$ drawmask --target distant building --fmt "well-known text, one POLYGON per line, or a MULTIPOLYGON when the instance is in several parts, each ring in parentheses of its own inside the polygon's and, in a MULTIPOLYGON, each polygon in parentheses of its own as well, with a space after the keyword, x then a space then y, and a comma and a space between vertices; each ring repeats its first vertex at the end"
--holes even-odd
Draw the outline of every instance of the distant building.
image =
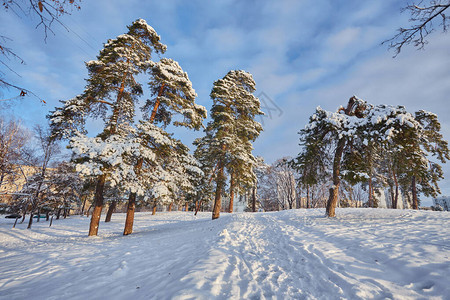
POLYGON ((21 166, 17 165, 13 170, 15 171, 10 174, 5 175, 1 183, 0 188, 0 203, 4 203, 9 204, 12 199, 13 194, 16 193, 22 189, 26 182, 26 178, 32 175, 36 172, 36 168, 31 166, 21 166))

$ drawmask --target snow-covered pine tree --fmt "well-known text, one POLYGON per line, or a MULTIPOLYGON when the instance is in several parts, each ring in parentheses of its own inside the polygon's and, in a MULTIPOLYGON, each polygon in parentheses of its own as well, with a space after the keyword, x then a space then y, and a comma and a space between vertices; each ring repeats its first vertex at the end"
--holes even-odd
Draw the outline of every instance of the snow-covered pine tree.
POLYGON ((237 182, 256 184, 253 169, 256 160, 251 152, 253 150, 252 143, 259 135, 262 130, 262 125, 255 120, 255 116, 262 115, 259 99, 253 95, 255 91, 255 83, 251 74, 241 70, 231 70, 225 76, 214 83, 210 96, 213 101, 211 112, 212 121, 208 123, 206 130, 206 136, 195 141, 196 146, 203 148, 197 152, 203 155, 202 161, 210 168, 214 164, 216 189, 212 219, 216 219, 220 216, 221 201, 226 179, 225 168, 230 173, 231 179, 230 191, 233 191, 237 182))
MULTIPOLYGON (((334 152, 332 166, 333 172, 332 178, 333 184, 330 188, 330 196, 327 205, 327 216, 331 217, 335 217, 335 208, 337 203, 341 176, 342 159, 345 152, 346 147, 351 146, 350 141, 366 144, 371 140, 385 149, 396 152, 395 159, 399 160, 405 158, 406 149, 415 148, 411 146, 411 141, 420 139, 423 126, 412 114, 408 113, 402 105, 396 107, 384 105, 373 106, 355 97, 351 97, 346 108, 341 108, 335 113, 325 111, 319 107, 311 118, 309 123, 304 130, 300 131, 301 136, 301 140, 310 141, 312 145, 306 145, 303 153, 308 153, 317 144, 318 150, 323 152, 324 145, 315 143, 313 135, 319 136, 320 140, 328 139, 335 148, 334 152)), ((441 145, 442 149, 442 155, 449 154, 445 150, 446 141, 437 139, 441 145)), ((396 168, 404 167, 401 163, 396 162, 396 168)), ((367 173, 362 173, 357 176, 368 177, 367 173)), ((364 149, 360 145, 354 149, 364 149)), ((396 192, 393 197, 395 200, 398 193, 396 192)), ((418 154, 417 150, 412 153, 418 154)), ((398 169, 395 174, 398 175, 398 169)))
MULTIPOLYGON (((167 168, 172 165, 180 168, 179 163, 186 163, 195 159, 190 155, 188 159, 188 153, 189 149, 180 142, 170 138, 166 133, 163 128, 172 123, 175 126, 182 126, 191 129, 198 130, 202 126, 202 122, 207 113, 205 107, 195 103, 195 99, 197 95, 187 74, 180 66, 177 62, 171 59, 162 58, 159 62, 153 65, 150 74, 151 75, 149 85, 153 95, 153 98, 147 101, 143 108, 147 121, 143 121, 137 135, 138 142, 143 147, 142 151, 153 151, 154 157, 147 157, 147 161, 151 167, 144 166, 145 159, 143 155, 136 155, 131 159, 135 161, 134 174, 139 178, 144 167, 149 173, 155 168, 158 163, 164 161, 163 165, 167 168), (168 139, 166 145, 161 145, 155 148, 155 138, 157 140, 164 136, 168 139), (154 124, 161 124, 161 128, 154 124), (179 119, 172 120, 174 117, 179 119), (163 154, 159 153, 162 149, 163 154), (172 160, 171 164, 168 160, 172 160)), ((131 191, 128 204, 124 235, 132 233, 134 214, 136 199, 136 192, 131 191)), ((166 180, 154 180, 152 184, 172 184, 179 180, 180 176, 172 167, 172 171, 179 176, 165 176, 166 180), (175 179, 175 182, 168 182, 169 177, 175 179)), ((158 196, 152 200, 156 201, 159 199, 167 199, 167 197, 158 196)), ((178 170, 183 174, 185 170, 178 170)))
POLYGON ((71 137, 71 148, 77 153, 80 160, 84 162, 83 171, 85 175, 97 177, 96 190, 94 200, 94 210, 91 220, 89 235, 97 235, 100 217, 103 204, 103 190, 107 177, 111 175, 112 169, 120 163, 121 155, 130 146, 126 144, 135 113, 135 103, 142 92, 142 85, 136 81, 136 75, 147 72, 153 65, 151 58, 151 52, 164 53, 167 47, 160 42, 160 38, 156 31, 143 20, 138 18, 128 29, 128 33, 107 41, 96 60, 86 63, 89 74, 85 91, 80 95, 70 100, 63 102, 63 107, 57 109, 49 115, 54 137, 71 137), (102 117, 105 122, 104 130, 95 138, 89 138, 85 136, 84 123, 87 117, 102 117))
POLYGON ((444 140, 441 131, 441 126, 436 114, 422 110, 415 113, 415 120, 421 125, 422 129, 419 133, 419 140, 414 139, 410 140, 417 150, 416 152, 419 156, 411 168, 411 173, 409 177, 411 182, 412 202, 413 209, 419 209, 419 202, 418 195, 421 191, 425 196, 437 197, 440 192, 437 182, 444 177, 441 165, 428 159, 426 154, 429 154, 437 159, 441 163, 446 163, 450 158, 450 152, 448 146, 448 142, 444 140))
POLYGON ((311 208, 311 189, 315 186, 324 181, 330 176, 328 167, 332 161, 331 150, 333 141, 328 135, 328 124, 324 122, 315 122, 326 117, 326 112, 318 107, 315 114, 309 117, 309 124, 317 124, 314 126, 305 126, 305 128, 300 130, 300 146, 302 147, 302 151, 290 163, 292 168, 296 170, 299 175, 299 183, 306 192, 306 207, 311 208))

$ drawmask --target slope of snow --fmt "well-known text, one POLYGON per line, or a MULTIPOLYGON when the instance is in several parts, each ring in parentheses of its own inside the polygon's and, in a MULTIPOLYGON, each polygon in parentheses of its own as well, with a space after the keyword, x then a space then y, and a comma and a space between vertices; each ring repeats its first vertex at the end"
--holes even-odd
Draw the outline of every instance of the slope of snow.
POLYGON ((48 222, 33 223, 33 230, 26 230, 25 223, 11 229, 14 220, 1 219, 0 224, 0 299, 7 299, 128 299, 265 299, 288 298, 317 299, 401 299, 450 299, 450 237, 448 233, 450 226, 450 216, 448 212, 372 209, 338 209, 336 219, 325 218, 323 209, 313 209, 265 213, 246 213, 222 214, 219 220, 211 221, 211 213, 201 213, 198 217, 182 212, 160 213, 154 216, 148 213, 137 213, 134 234, 122 237, 124 214, 114 214, 111 223, 100 223, 99 237, 86 237, 89 221, 86 217, 73 216, 68 219, 55 221, 52 227, 48 229, 48 222))

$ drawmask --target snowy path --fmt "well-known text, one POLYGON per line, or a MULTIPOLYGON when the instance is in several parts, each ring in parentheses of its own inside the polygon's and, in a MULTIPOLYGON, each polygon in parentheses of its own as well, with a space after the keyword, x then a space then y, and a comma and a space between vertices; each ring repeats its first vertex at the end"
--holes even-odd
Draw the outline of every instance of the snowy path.
POLYGON ((0 223, 0 299, 22 299, 32 295, 36 299, 287 299, 450 299, 450 239, 449 235, 450 213, 401 210, 361 209, 339 209, 337 219, 323 218, 324 210, 297 210, 274 213, 261 213, 223 214, 219 220, 211 221, 209 213, 201 214, 198 218, 186 213, 165 213, 154 216, 143 213, 136 216, 135 235, 121 237, 124 215, 116 214, 110 224, 102 223, 97 239, 85 237, 88 219, 78 217, 59 221, 50 229, 40 223, 30 232, 24 226, 12 231, 7 220, 0 223))

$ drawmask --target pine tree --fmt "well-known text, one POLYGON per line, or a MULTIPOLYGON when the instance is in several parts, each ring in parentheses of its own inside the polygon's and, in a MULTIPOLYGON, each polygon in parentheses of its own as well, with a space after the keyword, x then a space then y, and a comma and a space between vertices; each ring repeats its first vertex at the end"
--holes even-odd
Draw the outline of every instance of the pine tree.
MULTIPOLYGON (((361 161, 369 159, 370 152, 376 149, 383 151, 384 162, 380 166, 385 168, 387 182, 391 187, 393 206, 397 208, 397 201, 402 179, 408 175, 419 175, 419 170, 429 163, 423 164, 426 153, 421 151, 420 146, 435 155, 443 162, 448 158, 448 150, 447 145, 440 134, 432 134, 440 129, 436 117, 431 114, 423 117, 429 121, 420 122, 420 114, 415 117, 402 106, 397 107, 384 105, 373 106, 355 97, 351 97, 346 108, 341 108, 335 113, 324 111, 319 107, 310 119, 310 123, 300 132, 302 141, 305 141, 304 149, 298 160, 298 165, 304 169, 309 158, 325 152, 326 147, 332 146, 334 150, 332 161, 332 182, 329 199, 327 203, 327 216, 331 217, 335 216, 335 209, 338 199, 341 177, 345 177, 354 183, 372 177, 375 169, 371 162, 362 163, 361 161), (426 130, 426 122, 432 130, 426 130), (433 150, 432 143, 439 151, 433 150)), ((437 182, 441 175, 440 168, 434 164, 430 164, 431 168, 426 173, 431 182, 437 182)))
MULTIPOLYGON (((154 64, 151 70, 151 78, 149 85, 153 94, 154 98, 147 101, 143 108, 148 120, 141 122, 139 130, 137 134, 137 139, 142 148, 139 155, 134 154, 135 165, 134 174, 139 178, 144 167, 149 172, 156 168, 158 164, 166 166, 166 170, 171 168, 169 166, 181 168, 179 164, 191 162, 194 158, 188 155, 189 149, 180 142, 170 138, 163 129, 154 125, 160 123, 163 128, 172 123, 175 126, 181 126, 196 130, 200 129, 203 119, 206 118, 206 108, 195 103, 195 99, 197 95, 186 72, 184 72, 177 62, 171 59, 162 58, 158 63, 154 64), (153 151, 154 157, 147 157, 147 161, 151 167, 144 166, 145 159, 143 153, 147 154, 148 150, 153 151), (161 137, 167 138, 166 144, 155 147, 161 137), (172 122, 174 116, 180 118, 172 122), (161 151, 162 149, 164 153, 157 153, 161 151)), ((136 192, 131 191, 128 204, 124 235, 132 234, 132 230, 136 198, 136 192)), ((153 180, 153 184, 157 185, 164 184, 173 184, 162 178, 178 178, 183 177, 172 168, 172 172, 178 174, 178 176, 164 176, 157 180, 153 180)), ((158 194, 154 199, 155 207, 158 199, 167 199, 167 197, 162 197, 158 194)), ((183 169, 180 173, 185 174, 183 169)))
POLYGON ((82 94, 70 100, 63 102, 63 108, 57 108, 49 117, 51 121, 54 137, 71 137, 70 147, 74 150, 84 164, 82 168, 86 175, 97 177, 96 190, 94 200, 94 210, 91 220, 89 235, 97 235, 100 217, 103 204, 103 190, 107 177, 111 175, 113 169, 119 162, 122 153, 125 149, 115 149, 115 145, 121 146, 125 145, 135 113, 135 103, 143 91, 140 83, 136 81, 136 75, 147 72, 153 65, 151 58, 151 52, 164 53, 167 47, 160 42, 160 37, 144 20, 138 19, 128 29, 128 33, 108 41, 95 61, 86 62, 89 73, 85 90, 82 94), (104 130, 95 138, 89 138, 85 136, 84 123, 87 117, 102 117, 105 122, 104 130))
POLYGON ((256 115, 262 115, 259 99, 253 95, 255 91, 255 83, 251 75, 244 71, 229 71, 225 76, 214 83, 210 96, 213 101, 211 112, 212 121, 208 123, 205 137, 196 140, 195 144, 200 150, 196 151, 203 156, 201 160, 209 170, 213 170, 216 185, 215 198, 212 219, 217 219, 220 214, 222 196, 226 182, 225 169, 231 176, 230 192, 231 200, 230 211, 232 211, 232 205, 234 190, 237 186, 254 185, 256 180, 253 170, 256 160, 251 152, 253 149, 252 144, 262 130, 261 124, 254 120, 256 115))

